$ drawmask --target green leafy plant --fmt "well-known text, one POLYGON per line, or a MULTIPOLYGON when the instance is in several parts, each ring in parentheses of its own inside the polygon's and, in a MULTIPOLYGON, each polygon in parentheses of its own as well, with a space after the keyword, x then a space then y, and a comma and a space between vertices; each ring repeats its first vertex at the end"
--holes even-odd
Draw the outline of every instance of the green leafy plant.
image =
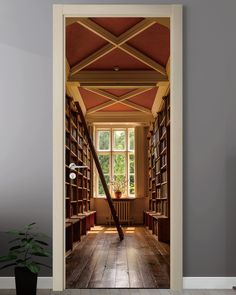
POLYGON ((36 223, 35 222, 26 226, 21 230, 14 230, 6 232, 16 237, 8 242, 11 246, 7 256, 0 256, 0 263, 7 262, 7 264, 3 265, 0 269, 3 269, 12 266, 26 267, 33 273, 37 274, 40 270, 40 266, 44 266, 49 268, 51 267, 43 263, 36 261, 37 257, 50 257, 51 253, 47 250, 49 244, 42 239, 46 238, 46 235, 39 233, 35 232, 35 227, 36 223))
POLYGON ((110 183, 112 186, 114 192, 119 192, 124 193, 126 188, 127 182, 124 177, 115 177, 117 178, 113 178, 110 183))

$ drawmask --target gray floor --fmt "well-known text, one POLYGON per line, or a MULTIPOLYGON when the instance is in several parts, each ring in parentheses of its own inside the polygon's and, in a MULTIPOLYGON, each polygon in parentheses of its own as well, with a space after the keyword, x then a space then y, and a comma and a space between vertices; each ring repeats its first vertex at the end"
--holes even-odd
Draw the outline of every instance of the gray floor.
MULTIPOLYGON (((67 290, 63 292, 54 292, 50 290, 38 290, 37 295, 51 295, 55 294, 66 295, 231 295, 236 294, 236 290, 186 290, 178 292, 174 291, 167 290, 163 290, 131 289, 83 289, 79 290, 73 289, 75 290, 67 290)), ((0 290, 0 295, 14 295, 16 294, 14 290, 0 290)))

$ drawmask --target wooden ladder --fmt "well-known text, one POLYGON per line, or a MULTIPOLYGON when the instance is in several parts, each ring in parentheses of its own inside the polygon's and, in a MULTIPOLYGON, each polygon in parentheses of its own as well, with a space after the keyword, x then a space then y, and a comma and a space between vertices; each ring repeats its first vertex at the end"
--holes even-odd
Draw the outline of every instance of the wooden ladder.
POLYGON ((100 179, 102 183, 105 194, 111 211, 112 216, 116 226, 119 236, 120 240, 124 240, 124 234, 114 207, 112 199, 106 182, 100 163, 92 140, 90 136, 86 121, 84 115, 80 106, 79 102, 75 102, 77 109, 81 119, 82 124, 83 124, 85 135, 89 144, 92 155, 98 171, 100 179))

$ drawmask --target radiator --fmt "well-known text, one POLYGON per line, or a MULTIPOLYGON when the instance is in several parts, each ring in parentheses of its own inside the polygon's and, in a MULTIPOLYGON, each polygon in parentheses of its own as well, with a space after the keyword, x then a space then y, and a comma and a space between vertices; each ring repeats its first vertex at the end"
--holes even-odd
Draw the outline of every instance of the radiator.
MULTIPOLYGON (((121 223, 130 225, 131 220, 130 209, 130 202, 128 201, 114 201, 113 203, 118 217, 120 222, 121 223)), ((109 223, 113 222, 114 221, 111 214, 110 213, 109 223)))

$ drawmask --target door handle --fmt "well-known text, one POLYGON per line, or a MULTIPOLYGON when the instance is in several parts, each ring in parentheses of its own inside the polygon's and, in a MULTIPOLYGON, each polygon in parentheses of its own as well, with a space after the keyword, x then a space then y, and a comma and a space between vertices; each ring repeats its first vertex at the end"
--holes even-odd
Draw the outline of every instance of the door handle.
POLYGON ((88 166, 82 165, 77 165, 74 163, 70 163, 69 168, 73 170, 77 169, 90 168, 88 166))

